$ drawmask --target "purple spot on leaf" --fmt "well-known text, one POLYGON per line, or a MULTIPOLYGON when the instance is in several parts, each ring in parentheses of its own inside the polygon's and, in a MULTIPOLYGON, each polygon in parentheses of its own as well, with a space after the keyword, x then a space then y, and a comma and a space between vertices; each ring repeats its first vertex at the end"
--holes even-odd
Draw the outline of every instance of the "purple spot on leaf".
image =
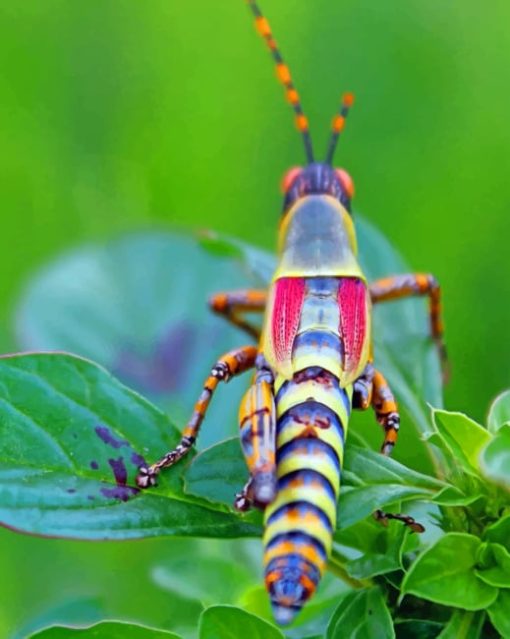
POLYGON ((112 469, 114 475, 115 481, 117 485, 125 486, 127 482, 127 472, 126 467, 123 460, 123 457, 119 457, 118 459, 114 459, 110 458, 108 462, 112 469))
POLYGON ((67 490, 66 488, 66 492, 70 494, 76 493, 76 489, 72 488, 68 488, 67 490))
POLYGON ((104 443, 109 445, 116 449, 118 449, 124 446, 129 446, 129 442, 115 437, 109 428, 105 426, 99 426, 95 427, 95 432, 104 443))
POLYGON ((99 468, 99 465, 97 461, 94 460, 90 462, 90 465, 91 469, 96 470, 99 468))
POLYGON ((122 456, 117 459, 110 458, 108 462, 113 472, 116 484, 118 484, 114 487, 102 487, 100 491, 104 497, 118 499, 125 502, 138 493, 139 489, 131 486, 127 486, 127 470, 122 456))
POLYGON ((133 487, 127 486, 118 486, 113 488, 102 487, 100 490, 103 495, 108 498, 113 498, 118 499, 125 502, 129 500, 132 496, 136 495, 139 491, 138 489, 133 487))

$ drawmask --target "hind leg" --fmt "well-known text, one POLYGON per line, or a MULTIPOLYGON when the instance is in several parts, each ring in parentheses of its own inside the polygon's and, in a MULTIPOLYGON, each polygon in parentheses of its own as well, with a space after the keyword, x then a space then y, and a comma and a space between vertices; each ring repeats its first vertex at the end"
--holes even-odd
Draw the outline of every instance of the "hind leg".
POLYGON ((241 444, 247 465, 250 472, 250 478, 241 492, 236 495, 234 506, 237 510, 244 511, 248 510, 252 505, 262 509, 272 502, 276 493, 276 463, 275 459, 276 439, 276 413, 273 386, 273 376, 269 369, 265 367, 265 361, 261 358, 260 366, 254 378, 253 384, 246 393, 241 403, 239 415, 241 444))

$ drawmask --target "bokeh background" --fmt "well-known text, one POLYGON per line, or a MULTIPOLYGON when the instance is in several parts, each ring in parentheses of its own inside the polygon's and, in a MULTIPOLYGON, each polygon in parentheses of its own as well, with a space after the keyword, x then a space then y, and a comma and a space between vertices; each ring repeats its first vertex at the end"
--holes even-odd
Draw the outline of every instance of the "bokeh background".
MULTIPOLYGON (((302 162, 303 150, 269 60, 242 0, 227 2, 159 0, 29 0, 22 2, 0 1, 0 193, 2 208, 0 239, 0 348, 6 352, 16 348, 12 316, 22 288, 34 272, 62 251, 87 241, 110 238, 123 231, 171 224, 224 231, 266 248, 273 247, 280 208, 279 179, 286 168, 302 162)), ((291 69, 311 122, 316 149, 325 149, 330 120, 343 90, 353 90, 358 98, 337 151, 337 162, 349 170, 356 184, 355 210, 380 227, 416 271, 432 271, 443 285, 448 346, 452 364, 452 380, 446 392, 446 405, 483 420, 490 398, 510 384, 508 324, 510 319, 510 267, 508 256, 510 185, 510 90, 508 81, 510 6, 502 0, 492 1, 490 10, 474 0, 430 0, 342 1, 266 0, 261 3, 291 69)), ((59 595, 83 576, 82 586, 100 574, 104 592, 112 593, 125 570, 135 570, 144 554, 153 555, 165 542, 99 546, 29 539, 4 531, 0 533, 0 571, 11 578, 0 586, 0 636, 7 636, 24 620, 62 602, 59 595)), ((162 596, 160 606, 171 606, 162 596)))

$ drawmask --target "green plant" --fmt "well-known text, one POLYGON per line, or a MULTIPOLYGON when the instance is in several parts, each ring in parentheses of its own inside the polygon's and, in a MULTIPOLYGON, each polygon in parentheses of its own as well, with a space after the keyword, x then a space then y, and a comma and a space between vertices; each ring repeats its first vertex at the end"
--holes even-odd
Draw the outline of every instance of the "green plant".
MULTIPOLYGON (((41 274, 27 290, 19 309, 20 340, 28 349, 61 348, 97 360, 170 412, 172 422, 156 405, 130 389, 93 361, 64 353, 30 353, 0 359, 0 428, 1 432, 0 521, 11 528, 33 534, 93 540, 117 540, 169 535, 168 556, 158 557, 151 579, 171 597, 183 597, 184 614, 157 624, 160 631, 130 624, 91 624, 117 617, 156 626, 145 619, 90 609, 84 622, 84 601, 35 619, 30 630, 56 625, 35 635, 45 639, 67 636, 116 637, 198 636, 202 639, 350 637, 485 637, 510 634, 507 610, 510 605, 510 393, 501 394, 491 408, 486 429, 462 414, 442 410, 438 363, 427 337, 425 314, 418 300, 378 309, 375 318, 376 358, 403 406, 409 440, 402 442, 406 464, 380 456, 367 441, 373 428, 353 421, 346 450, 335 550, 328 575, 317 596, 285 634, 273 626, 260 578, 258 543, 248 539, 261 535, 259 514, 237 515, 230 505, 246 474, 235 430, 236 401, 243 385, 222 392, 204 428, 204 440, 215 443, 164 474, 156 490, 140 493, 133 485, 136 471, 143 458, 153 459, 179 440, 175 422, 189 407, 206 369, 234 333, 196 308, 210 284, 234 286, 246 277, 264 284, 272 271, 272 257, 242 243, 207 235, 199 247, 189 238, 161 233, 128 236, 105 247, 90 247, 71 254, 41 274), (424 523, 428 530, 421 538, 394 521, 384 528, 369 516, 378 507, 401 508, 424 523), (242 538, 220 546, 195 539, 242 538), (67 625, 89 625, 88 629, 71 631, 67 625)), ((359 225, 364 268, 370 277, 406 269, 384 238, 370 226, 359 225)), ((133 597, 140 597, 142 565, 130 575, 133 597)))

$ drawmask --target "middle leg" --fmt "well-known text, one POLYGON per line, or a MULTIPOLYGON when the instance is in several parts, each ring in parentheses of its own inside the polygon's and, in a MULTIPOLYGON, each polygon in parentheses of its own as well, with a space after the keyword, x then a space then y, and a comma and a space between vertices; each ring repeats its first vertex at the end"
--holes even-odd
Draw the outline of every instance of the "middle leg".
MULTIPOLYGON (((372 404, 377 421, 382 427, 384 431, 384 439, 381 448, 381 453, 386 456, 390 455, 397 440, 400 423, 400 417, 397 404, 390 388, 384 376, 369 363, 360 377, 354 384, 353 407, 365 410, 372 404)), ((391 519, 400 521, 414 532, 421 533, 426 529, 411 516, 400 513, 388 513, 378 509, 374 514, 375 519, 386 526, 391 519)))
POLYGON ((260 337, 260 329, 245 319, 244 314, 248 312, 262 312, 265 308, 267 300, 267 295, 266 291, 256 290, 242 290, 223 293, 218 293, 212 296, 209 300, 209 306, 211 310, 217 314, 221 315, 231 323, 240 328, 258 340, 260 337))

